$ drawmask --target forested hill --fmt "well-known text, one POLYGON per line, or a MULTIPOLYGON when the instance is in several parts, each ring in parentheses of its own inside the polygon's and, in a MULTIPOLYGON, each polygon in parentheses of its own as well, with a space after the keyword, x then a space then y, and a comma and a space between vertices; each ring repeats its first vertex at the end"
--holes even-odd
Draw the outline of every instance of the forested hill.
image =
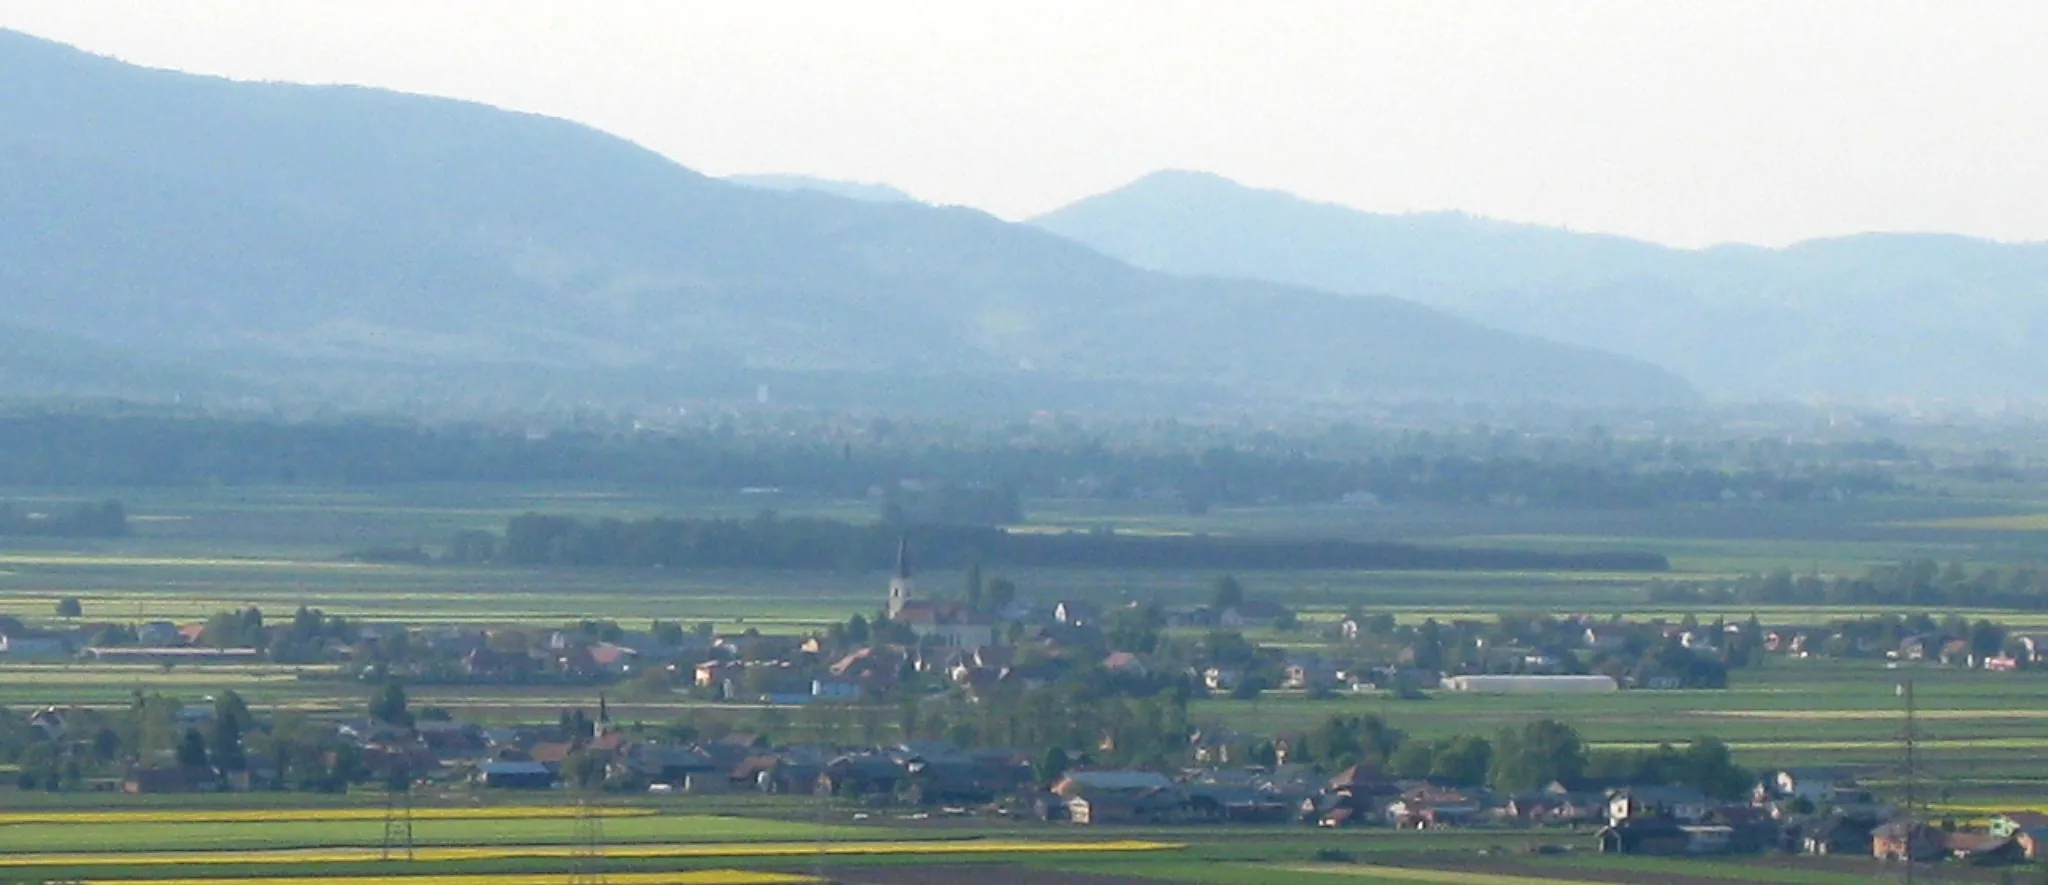
POLYGON ((1410 299, 1510 330, 1628 354, 1671 368, 1708 392, 1739 398, 1790 399, 1816 394, 1866 400, 1896 396, 1969 398, 2039 397, 2048 376, 2048 244, 2002 244, 1948 235, 1876 234, 1802 243, 1780 250, 1735 245, 1688 251, 1617 237, 1495 221, 1457 213, 1375 214, 1189 172, 1162 172, 1042 216, 1032 223, 1140 266, 1173 272, 1223 275, 1410 299))
POLYGON ((757 382, 838 405, 867 404, 909 390, 923 408, 988 401, 993 390, 1013 405, 1119 405, 1167 413, 1205 403, 1336 403, 1407 398, 1608 403, 1689 402, 1695 394, 1683 381, 1642 361, 1505 333, 1397 299, 1340 297, 1272 283, 1183 278, 1138 270, 1061 238, 968 210, 750 187, 705 177, 624 140, 573 123, 446 100, 360 88, 244 83, 143 69, 7 31, 0 38, 0 309, 19 332, 66 335, 141 360, 191 361, 264 392, 287 388, 308 396, 414 402, 439 396, 649 403, 718 395, 753 396, 757 382))

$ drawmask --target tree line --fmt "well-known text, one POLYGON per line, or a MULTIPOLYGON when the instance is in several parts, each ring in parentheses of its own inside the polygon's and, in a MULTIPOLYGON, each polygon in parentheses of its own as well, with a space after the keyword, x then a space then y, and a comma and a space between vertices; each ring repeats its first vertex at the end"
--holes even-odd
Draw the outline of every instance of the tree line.
POLYGON ((2048 571, 2032 566, 1979 566, 1973 569, 1959 562, 1942 563, 1926 558, 1868 566, 1861 575, 1823 576, 1817 573, 1798 575, 1784 568, 1767 573, 1753 573, 1732 579, 1686 582, 1652 581, 1644 589, 1645 600, 1654 604, 1739 604, 1996 608, 2016 610, 2048 610, 2048 571))
MULTIPOLYGON (((1678 502, 1811 500, 1895 490, 1900 485, 1887 461, 1842 457, 1834 451, 1765 455, 1752 452, 1640 451, 1605 440, 1545 440, 1539 445, 1496 434, 1479 444, 1453 445, 1432 434, 1411 434, 1361 443, 1330 432, 1219 438, 1191 428, 1115 427, 1071 432, 1002 428, 903 429, 879 419, 851 430, 836 422, 749 427, 726 424, 659 432, 641 430, 528 432, 483 426, 364 420, 305 422, 189 416, 32 412, 0 416, 0 485, 58 487, 552 482, 609 483, 659 489, 779 488, 848 498, 898 488, 905 479, 1033 497, 1177 500, 1190 509, 1261 502, 1310 503, 1370 499, 1418 503, 1501 503, 1588 507, 1646 507, 1678 502)), ((981 510, 996 519, 1010 512, 1000 499, 981 510)), ((894 499, 898 511, 915 516, 921 502, 894 499)))
POLYGON ((978 565, 1017 567, 1264 569, 1535 570, 1663 571, 1669 562, 1660 554, 1624 551, 1569 553, 1477 548, 1426 547, 1402 543, 1315 539, 1196 536, 1138 536, 1107 532, 1013 533, 990 527, 863 524, 815 518, 783 518, 767 512, 750 519, 668 517, 587 520, 569 516, 530 513, 511 518, 502 535, 464 533, 450 544, 448 557, 456 561, 505 563, 526 566, 570 566, 866 570, 890 563, 899 540, 908 540, 919 563, 945 569, 978 565))
POLYGON ((124 506, 119 501, 108 500, 94 503, 84 503, 52 507, 34 507, 0 501, 0 536, 28 536, 74 538, 115 538, 128 536, 130 528, 124 506))

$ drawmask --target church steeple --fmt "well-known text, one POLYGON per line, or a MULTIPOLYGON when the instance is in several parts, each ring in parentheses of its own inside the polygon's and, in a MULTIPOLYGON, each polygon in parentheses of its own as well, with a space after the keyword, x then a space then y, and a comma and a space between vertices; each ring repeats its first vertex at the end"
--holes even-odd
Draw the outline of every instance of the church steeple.
POLYGON ((911 599, 913 588, 913 579, 908 549, 907 536, 900 537, 896 557, 896 571, 889 584, 887 612, 890 618, 895 619, 911 599))

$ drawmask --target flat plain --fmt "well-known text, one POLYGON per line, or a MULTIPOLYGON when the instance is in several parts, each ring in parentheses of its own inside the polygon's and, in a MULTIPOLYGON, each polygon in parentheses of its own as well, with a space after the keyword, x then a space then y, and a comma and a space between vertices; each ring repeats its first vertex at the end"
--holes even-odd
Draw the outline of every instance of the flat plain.
MULTIPOLYGON (((78 598, 86 621, 194 620, 252 604, 280 618, 302 604, 360 620, 546 629, 599 618, 639 629, 656 620, 802 634, 877 608, 885 563, 861 572, 554 570, 354 563, 346 552, 379 545, 438 546, 461 529, 494 529, 525 510, 594 516, 802 514, 865 519, 865 502, 730 495, 653 496, 615 489, 422 488, 10 491, 8 499, 120 497, 134 514, 135 536, 116 541, 0 545, 0 614, 46 621, 60 598, 78 598)), ((919 871, 1027 883, 1087 875, 1101 881, 1470 883, 1755 881, 1826 885, 1869 880, 1869 865, 1798 860, 1683 862, 1516 853, 1538 843, 1583 849, 1588 836, 1572 832, 1386 833, 1302 829, 1070 828, 1018 822, 855 819, 856 810, 806 798, 681 797, 637 800, 603 826, 609 869, 661 882, 918 881, 919 871), (1325 848, 1375 860, 1346 864, 1315 863, 1325 848)), ((1409 734, 1430 737, 1495 730, 1545 716, 1573 723, 1593 746, 1642 747, 1712 735, 1728 742, 1746 765, 1846 765, 1882 787, 1898 758, 1900 679, 1910 676, 1918 688, 1920 749, 1944 811, 1964 820, 2048 801, 2048 679, 2040 675, 1775 657, 1716 691, 1634 691, 1603 695, 1484 697, 1437 693, 1426 700, 1268 692, 1256 700, 1200 700, 1190 710, 1197 722, 1266 731, 1310 727, 1334 714, 1378 713, 1409 734)), ((1427 509, 1249 508, 1192 516, 1140 505, 1034 501, 1036 530, 1316 534, 1554 550, 1649 549, 1671 557, 1669 579, 1706 580, 1781 567, 1834 574, 1915 556, 1983 563, 2038 562, 2048 547, 2024 502, 1940 500, 1566 515, 1427 509)), ((383 833, 377 797, 108 797, 9 793, 0 821, 0 853, 29 875, 109 880, 351 876, 354 883, 460 883, 459 876, 557 877, 575 861, 577 836, 558 797, 548 813, 421 817, 413 862, 317 852, 375 852, 383 833), (84 809, 140 815, 99 821, 47 817, 84 809), (166 865, 162 852, 201 852, 166 865)), ((1587 613, 1638 620, 1756 616, 1768 624, 1818 623, 1879 612, 1868 607, 1647 605, 1644 575, 1607 573, 1270 571, 1239 575, 1249 588, 1298 608, 1309 633, 1351 612, 1387 613, 1406 623, 1518 612, 1587 613)), ((360 710, 367 687, 337 679, 331 665, 142 666, 83 663, 0 663, 0 706, 124 704, 141 691, 195 699, 231 687, 259 708, 340 715, 360 710)), ((1037 569, 1008 574, 1031 599, 1199 601, 1215 574, 1037 569)), ((595 701, 579 688, 421 685, 413 701, 484 722, 532 720, 595 701)), ((652 724, 745 706, 674 697, 614 697, 615 715, 652 724)), ((2017 628, 2048 627, 2048 612, 1970 611, 2017 628)), ((824 726, 793 707, 783 712, 792 735, 824 726)), ((1278 645, 1313 642, 1299 633, 1259 632, 1252 639, 1278 645)))

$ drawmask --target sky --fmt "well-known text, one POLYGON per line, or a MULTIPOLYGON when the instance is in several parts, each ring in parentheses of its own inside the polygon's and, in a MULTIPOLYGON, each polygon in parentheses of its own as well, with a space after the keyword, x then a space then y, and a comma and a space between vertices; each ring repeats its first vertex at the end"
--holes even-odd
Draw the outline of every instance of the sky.
POLYGON ((0 0, 0 25, 145 65, 247 79, 359 84, 454 97, 575 120, 631 139, 705 173, 789 172, 896 185, 923 199, 1022 219, 1166 167, 1209 171, 1249 184, 1378 212, 1450 210, 1692 246, 1734 241, 1771 245, 1872 230, 1946 231, 2013 241, 2048 241, 2048 2, 1954 0, 1627 0, 1148 2, 1129 0, 620 2, 548 0, 0 0))

